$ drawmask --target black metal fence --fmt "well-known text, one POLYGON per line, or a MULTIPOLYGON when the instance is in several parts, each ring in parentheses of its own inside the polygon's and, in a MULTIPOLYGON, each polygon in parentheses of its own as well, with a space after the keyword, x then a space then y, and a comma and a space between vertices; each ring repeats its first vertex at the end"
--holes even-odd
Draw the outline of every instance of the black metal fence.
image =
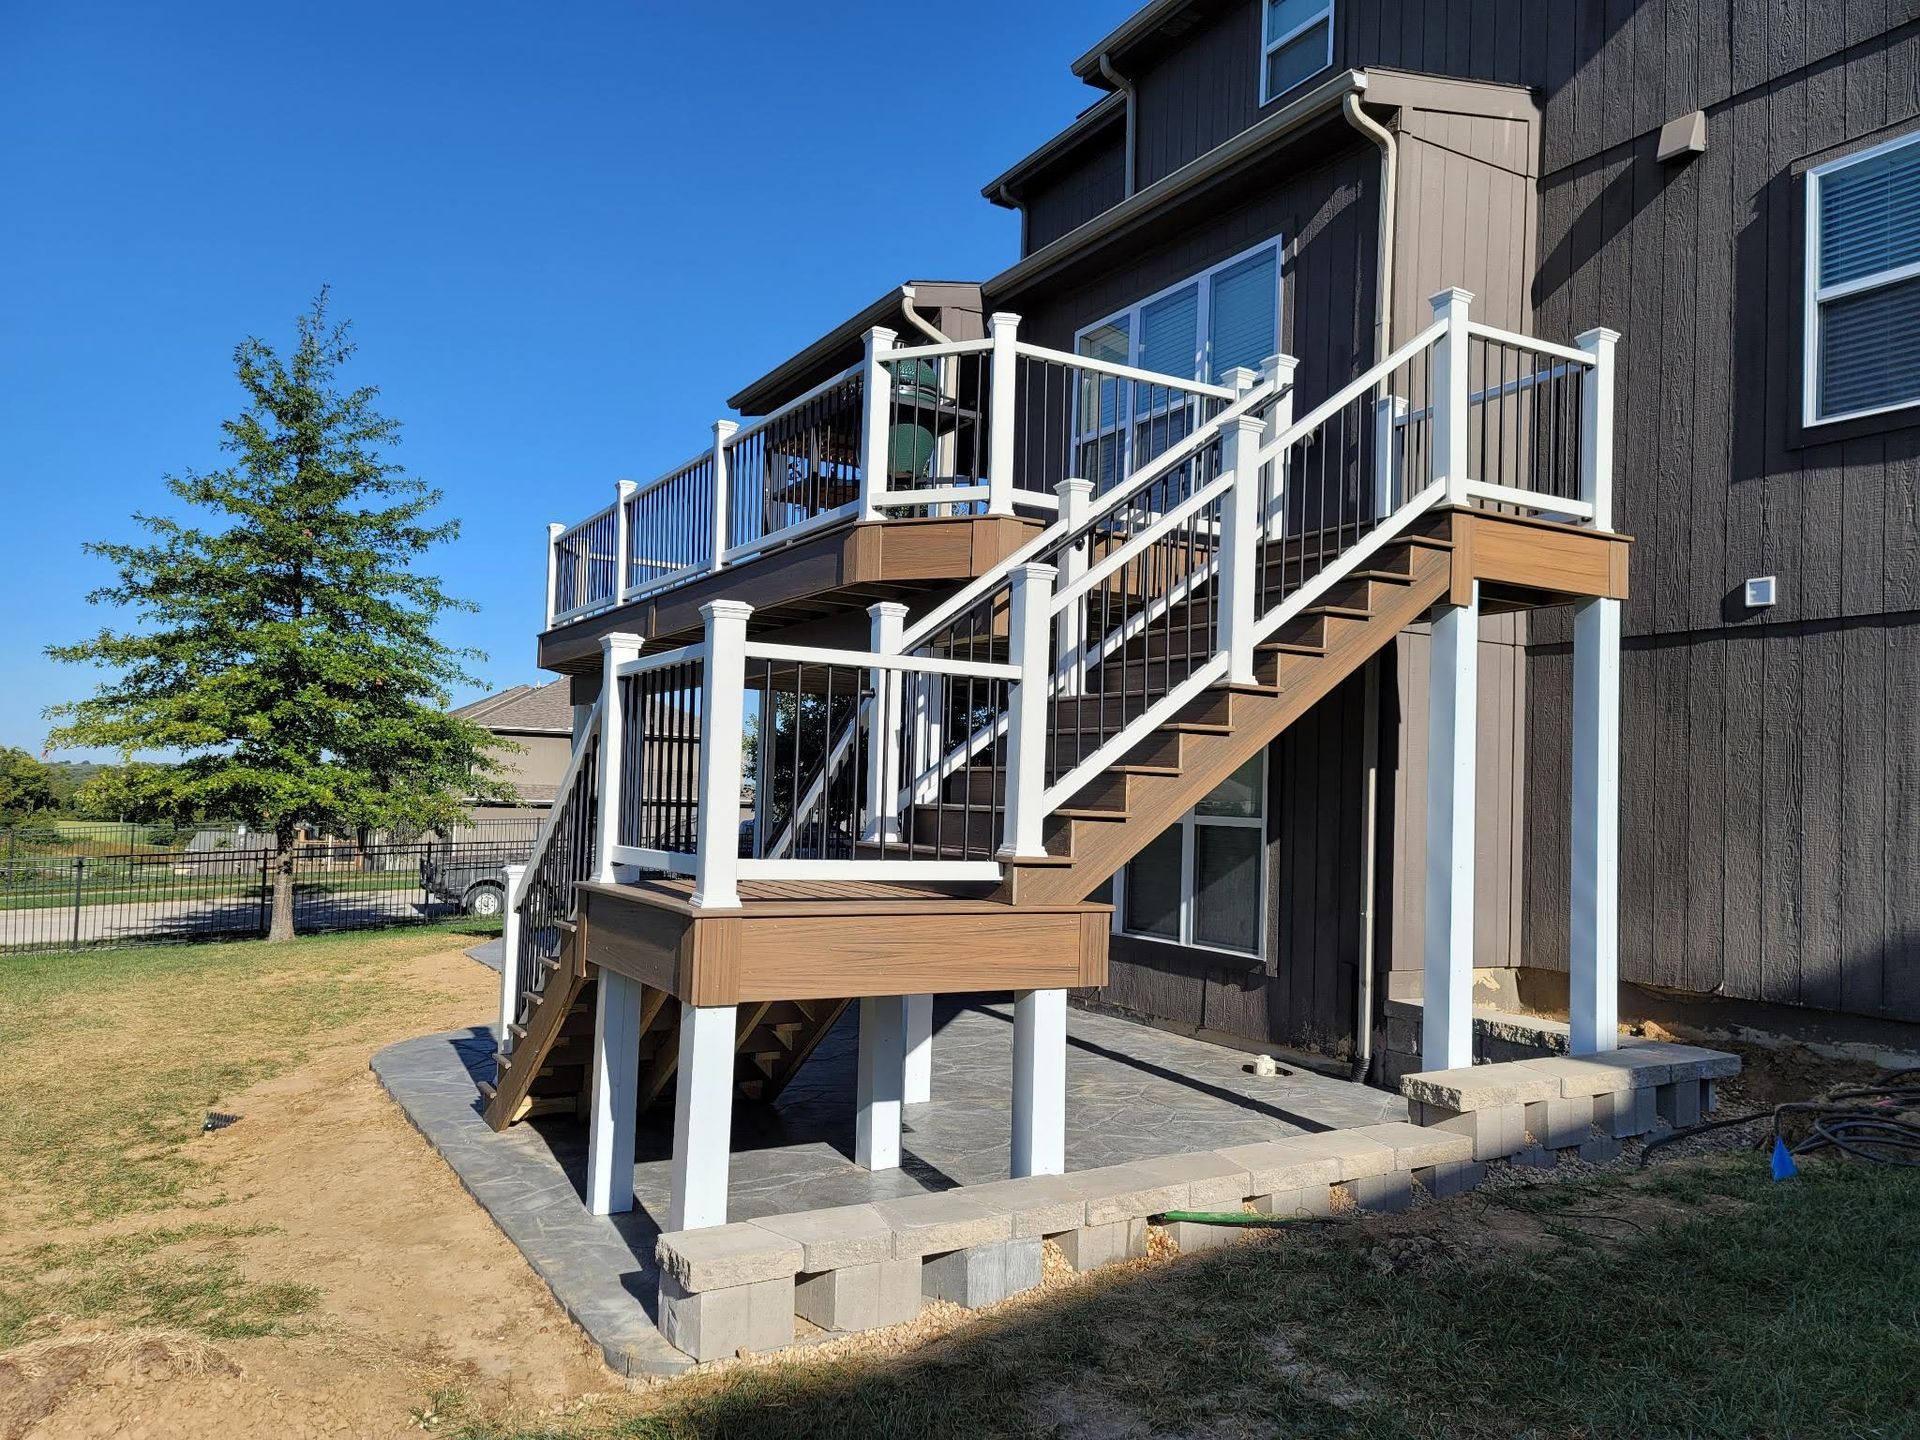
MULTIPOLYGON (((218 848, 168 849, 149 844, 113 849, 67 836, 49 844, 32 833, 17 833, 0 842, 0 952, 59 950, 183 941, 264 937, 269 930, 277 852, 247 835, 218 848)), ((533 836, 523 838, 373 844, 339 841, 304 843, 294 851, 295 930, 302 934, 414 924, 464 914, 493 919, 503 912, 501 868, 527 859, 533 836)))

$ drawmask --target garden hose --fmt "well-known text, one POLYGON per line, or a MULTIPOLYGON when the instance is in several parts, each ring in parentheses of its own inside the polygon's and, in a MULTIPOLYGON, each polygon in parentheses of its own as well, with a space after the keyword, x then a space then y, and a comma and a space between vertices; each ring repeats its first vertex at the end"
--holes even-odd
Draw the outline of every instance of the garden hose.
POLYGON ((1312 1215, 1288 1216, 1239 1212, 1167 1211, 1162 1218, 1167 1221, 1244 1228, 1277 1228, 1305 1221, 1320 1220, 1326 1218, 1312 1215))

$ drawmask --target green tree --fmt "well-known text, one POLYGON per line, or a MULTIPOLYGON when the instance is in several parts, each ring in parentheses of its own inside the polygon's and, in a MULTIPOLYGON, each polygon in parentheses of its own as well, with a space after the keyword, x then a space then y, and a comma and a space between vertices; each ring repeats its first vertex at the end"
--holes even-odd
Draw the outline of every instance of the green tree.
POLYGON ((114 672, 92 697, 53 708, 53 743, 172 753, 178 762, 141 773, 143 800, 181 814, 218 814, 271 833, 278 843, 271 936, 292 937, 294 842, 302 824, 353 829, 450 825, 462 815, 466 797, 511 798, 488 751, 488 732, 444 712, 449 694, 477 654, 442 644, 433 630, 443 612, 474 608, 413 567, 426 552, 457 535, 457 522, 430 518, 441 495, 384 458, 400 427, 376 410, 373 387, 342 388, 336 374, 354 352, 347 326, 329 321, 325 290, 297 323, 296 343, 287 358, 253 337, 236 347, 234 364, 248 403, 238 418, 223 423, 227 468, 166 477, 169 491, 208 522, 136 514, 149 539, 139 544, 95 543, 86 548, 114 564, 119 580, 89 597, 132 614, 138 622, 47 653, 114 672))
POLYGON ((13 822, 27 819, 55 808, 59 798, 49 767, 28 752, 17 748, 0 748, 0 821, 13 822))
POLYGON ((196 814, 182 811, 166 765, 136 760, 128 764, 100 766, 77 787, 73 795, 73 811, 81 818, 99 821, 147 822, 160 821, 178 824, 201 818, 196 814))

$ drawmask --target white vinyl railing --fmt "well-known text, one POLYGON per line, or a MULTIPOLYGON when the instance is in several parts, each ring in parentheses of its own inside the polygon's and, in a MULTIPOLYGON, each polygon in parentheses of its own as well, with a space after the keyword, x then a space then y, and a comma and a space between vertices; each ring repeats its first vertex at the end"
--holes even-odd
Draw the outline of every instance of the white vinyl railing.
MULTIPOLYGON (((695 904, 734 905, 740 880, 820 877, 991 882, 1009 860, 1043 856, 1050 816, 1210 686, 1257 683, 1256 651, 1437 506, 1487 506, 1610 526, 1613 335, 1593 330, 1572 348, 1474 324, 1465 294, 1436 296, 1434 325, 1295 419, 1293 362, 1280 356, 1189 402, 1212 410, 1103 493, 1076 476, 1058 482, 1058 520, 908 630, 901 605, 874 605, 870 650, 831 650, 749 640, 747 605, 711 601, 700 644, 649 656, 627 637, 607 636, 598 749, 602 872, 617 864, 694 877, 695 904)), ((990 505, 996 466, 989 453, 980 484, 883 492, 888 505, 990 505)), ((956 413, 973 409, 967 384, 932 366, 911 372, 915 403, 956 413)), ((977 344, 900 352, 908 363, 992 353, 977 344)), ((974 468, 960 446, 946 452, 952 469, 974 468)), ((1073 359, 1039 351, 1048 366, 1073 359)))
POLYGON ((614 504, 572 527, 549 526, 546 628, 564 625, 746 561, 837 526, 897 518, 1053 512, 1058 481, 1075 474, 1101 475, 1103 489, 1135 471, 1208 420, 1234 396, 1227 387, 1173 378, 1020 342, 1016 315, 994 315, 986 339, 901 347, 884 327, 867 333, 863 359, 766 415, 747 422, 716 421, 710 449, 645 485, 620 481, 614 504))

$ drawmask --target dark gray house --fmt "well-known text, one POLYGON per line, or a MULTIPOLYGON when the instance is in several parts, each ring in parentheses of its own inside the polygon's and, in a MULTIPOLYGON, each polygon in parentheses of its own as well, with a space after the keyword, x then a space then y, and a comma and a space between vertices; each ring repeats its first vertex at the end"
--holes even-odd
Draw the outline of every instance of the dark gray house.
POLYGON ((588 1208, 628 1208, 637 1112, 674 1096, 672 1231, 724 1221, 732 1101, 773 1099, 847 1007, 859 1007, 856 1163, 898 1166, 903 1106, 927 1099, 932 995, 1013 992, 1011 1174, 1063 1172, 1068 995, 1153 1022, 1398 1068, 1455 1069, 1473 1060, 1476 1000, 1564 1007, 1576 1056, 1615 1049, 1620 1018, 1658 993, 1920 1023, 1920 636, 1914 421, 1920 413, 1920 26, 1910 0, 1806 7, 1765 0, 1155 0, 1072 64, 1100 98, 984 192, 1021 215, 1021 253, 988 280, 900 282, 735 396, 683 460, 548 536, 540 665, 570 679, 574 744, 547 823, 510 898, 491 1125, 549 1107, 588 1115, 588 1208), (1378 1044, 1392 1005, 1418 1004, 1417 1039, 1378 1044))
MULTIPOLYGON (((1810 6, 1747 0, 1158 0, 1086 50, 1072 70, 1105 97, 983 192, 1021 213, 1022 259, 983 287, 988 308, 1021 311, 1028 336, 1082 348, 1131 323, 1135 361, 1153 363, 1155 296, 1217 295, 1241 255, 1272 245, 1280 272, 1280 336, 1305 388, 1334 386, 1425 325, 1432 290, 1460 283, 1492 323, 1566 343, 1597 318, 1620 332, 1615 523, 1635 539, 1622 662, 1620 978, 1647 987, 1920 1022, 1920 96, 1920 5, 1904 0, 1810 6)), ((1425 641, 1399 639, 1373 687, 1359 676, 1275 744, 1265 766, 1268 865, 1246 959, 1169 943, 1179 923, 1156 890, 1144 905, 1122 891, 1107 1002, 1170 1020, 1257 1039, 1339 1048, 1351 1041, 1367 928, 1367 834, 1377 834, 1372 934, 1384 993, 1413 991, 1421 953, 1425 641)), ((1564 609, 1483 619, 1476 967, 1518 973, 1550 1005, 1567 952, 1569 624, 1564 609)))

